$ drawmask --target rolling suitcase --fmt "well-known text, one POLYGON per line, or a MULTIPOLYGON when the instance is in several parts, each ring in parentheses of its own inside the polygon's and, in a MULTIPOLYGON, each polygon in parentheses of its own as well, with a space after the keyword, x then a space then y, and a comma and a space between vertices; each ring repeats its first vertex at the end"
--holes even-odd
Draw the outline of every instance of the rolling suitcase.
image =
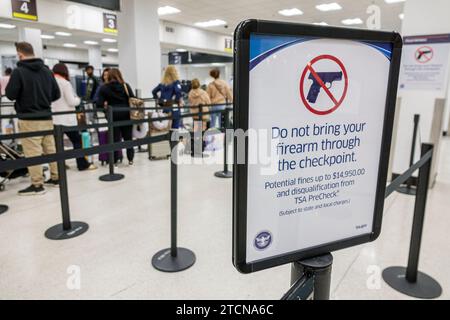
MULTIPOLYGON (((98 135, 99 145, 104 145, 108 144, 108 130, 104 130, 104 131, 99 130, 98 135)), ((99 154, 99 160, 102 166, 109 164, 109 154, 107 153, 101 153, 103 154, 99 154)), ((115 155, 120 163, 123 161, 123 150, 119 150, 115 152, 115 155)))

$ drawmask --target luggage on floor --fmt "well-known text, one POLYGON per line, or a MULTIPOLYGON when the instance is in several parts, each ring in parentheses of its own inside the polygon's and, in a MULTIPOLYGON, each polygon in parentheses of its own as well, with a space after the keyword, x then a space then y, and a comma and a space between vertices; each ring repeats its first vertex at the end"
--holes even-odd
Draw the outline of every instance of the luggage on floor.
MULTIPOLYGON (((108 144, 108 130, 99 130, 98 134, 99 146, 108 144)), ((100 160, 102 166, 108 164, 109 162, 109 154, 107 153, 102 153, 100 154, 99 155, 99 162, 100 160)), ((119 150, 115 152, 115 157, 118 158, 118 162, 122 162, 123 160, 123 150, 119 150)))
MULTIPOLYGON (((161 160, 166 160, 170 158, 171 154, 170 143, 166 140, 167 141, 162 141, 157 143, 149 144, 148 147, 149 159, 154 161, 161 160)), ((149 130, 149 136, 154 137, 163 135, 167 135, 167 131, 166 131, 149 130)))

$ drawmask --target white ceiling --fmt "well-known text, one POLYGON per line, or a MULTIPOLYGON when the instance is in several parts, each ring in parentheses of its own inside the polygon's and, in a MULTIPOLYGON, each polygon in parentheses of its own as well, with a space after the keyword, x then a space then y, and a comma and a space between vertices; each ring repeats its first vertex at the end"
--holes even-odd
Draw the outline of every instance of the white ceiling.
POLYGON ((216 19, 220 19, 228 22, 228 28, 221 27, 207 28, 207 29, 226 34, 231 34, 239 22, 251 18, 307 23, 322 22, 326 22, 331 25, 342 26, 341 20, 349 18, 360 18, 365 22, 369 16, 366 12, 368 7, 373 4, 378 5, 381 10, 381 25, 382 29, 391 31, 393 30, 400 31, 401 27, 401 20, 398 15, 403 12, 403 7, 404 3, 386 4, 384 0, 159 0, 160 7, 168 5, 179 9, 181 12, 177 14, 163 16, 161 19, 189 25, 194 25, 195 22, 206 21, 216 19), (318 11, 315 7, 317 4, 336 2, 343 6, 343 10, 330 12, 324 12, 318 11), (290 17, 285 17, 278 14, 278 10, 295 8, 302 10, 304 14, 300 16, 290 17))
MULTIPOLYGON (((367 7, 372 4, 378 5, 381 10, 381 22, 383 30, 401 30, 401 22, 399 14, 403 12, 403 3, 386 4, 384 0, 278 0, 274 1, 268 0, 159 0, 160 6, 170 5, 181 10, 178 14, 162 16, 161 19, 194 26, 195 22, 217 19, 225 20, 228 24, 228 28, 221 26, 206 29, 224 34, 231 35, 237 25, 240 21, 252 18, 308 23, 324 21, 331 25, 342 26, 341 20, 349 18, 360 18, 364 21, 368 19, 367 7), (329 12, 321 12, 316 9, 316 4, 338 2, 344 10, 329 12), (280 10, 295 7, 305 12, 302 16, 286 17, 277 14, 280 10)), ((56 36, 54 40, 43 40, 44 45, 55 46, 61 46, 65 43, 76 43, 81 50, 89 47, 82 42, 86 40, 94 40, 101 44, 104 51, 110 48, 117 48, 117 44, 104 44, 101 39, 109 36, 101 34, 76 30, 71 30, 38 23, 44 34, 53 34, 57 31, 67 31, 74 34, 68 38, 56 36)), ((10 30, 0 28, 0 41, 13 42, 18 40, 18 28, 10 30)), ((11 23, 20 26, 29 26, 30 22, 0 18, 0 22, 11 23)))
MULTIPOLYGON (((68 32, 72 34, 72 36, 68 37, 55 36, 55 39, 49 40, 43 40, 43 45, 62 47, 64 43, 72 43, 77 44, 77 49, 87 49, 89 46, 83 43, 87 40, 96 41, 102 46, 102 50, 105 51, 110 48, 117 48, 117 43, 104 43, 100 40, 104 38, 118 38, 113 35, 102 34, 84 31, 58 27, 39 23, 38 28, 42 30, 42 34, 55 35, 55 32, 60 31, 68 32)), ((18 41, 18 28, 12 29, 4 29, 0 28, 0 41, 13 42, 18 41)), ((15 19, 8 19, 0 18, 0 23, 14 24, 18 27, 23 26, 29 28, 32 23, 15 19)))

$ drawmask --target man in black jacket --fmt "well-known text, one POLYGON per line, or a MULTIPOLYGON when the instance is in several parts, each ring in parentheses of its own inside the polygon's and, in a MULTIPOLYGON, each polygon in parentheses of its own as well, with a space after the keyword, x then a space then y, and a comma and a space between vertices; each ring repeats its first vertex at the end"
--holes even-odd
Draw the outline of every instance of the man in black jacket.
MULTIPOLYGON (((46 131, 53 130, 53 124, 52 117, 48 115, 51 111, 51 103, 59 99, 61 95, 59 88, 51 71, 46 67, 41 59, 35 58, 34 54, 34 50, 31 44, 24 42, 16 43, 16 48, 19 60, 17 67, 13 72, 6 90, 6 96, 11 100, 15 100, 15 107, 16 111, 19 116, 19 132, 25 132, 46 131)), ((37 157, 42 155, 51 154, 56 152, 53 134, 48 136, 24 138, 20 140, 24 151, 25 157, 37 157)), ((32 185, 24 190, 19 191, 19 195, 36 195, 45 193, 42 165, 28 168, 31 178, 32 185)), ((51 179, 44 183, 50 186, 59 187, 59 179, 56 163, 50 163, 51 179)))

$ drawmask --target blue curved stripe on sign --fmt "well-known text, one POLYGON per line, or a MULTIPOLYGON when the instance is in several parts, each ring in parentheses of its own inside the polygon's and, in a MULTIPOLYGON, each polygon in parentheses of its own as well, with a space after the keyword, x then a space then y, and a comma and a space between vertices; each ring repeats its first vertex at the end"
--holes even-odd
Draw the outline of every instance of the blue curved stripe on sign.
MULTIPOLYGON (((291 46, 311 40, 321 39, 314 37, 301 37, 303 38, 288 36, 272 36, 253 34, 250 39, 250 70, 254 69, 257 65, 275 53, 291 46)), ((386 42, 357 41, 371 47, 383 54, 388 60, 392 59, 393 46, 392 43, 386 42)))
POLYGON ((250 70, 254 69, 256 66, 270 56, 279 51, 296 44, 308 41, 313 39, 314 38, 310 38, 308 39, 301 39, 292 41, 278 46, 261 54, 250 61, 250 70))
POLYGON ((390 43, 376 43, 363 41, 362 43, 367 45, 377 50, 383 54, 384 56, 388 58, 388 60, 391 60, 392 58, 393 45, 390 43))

